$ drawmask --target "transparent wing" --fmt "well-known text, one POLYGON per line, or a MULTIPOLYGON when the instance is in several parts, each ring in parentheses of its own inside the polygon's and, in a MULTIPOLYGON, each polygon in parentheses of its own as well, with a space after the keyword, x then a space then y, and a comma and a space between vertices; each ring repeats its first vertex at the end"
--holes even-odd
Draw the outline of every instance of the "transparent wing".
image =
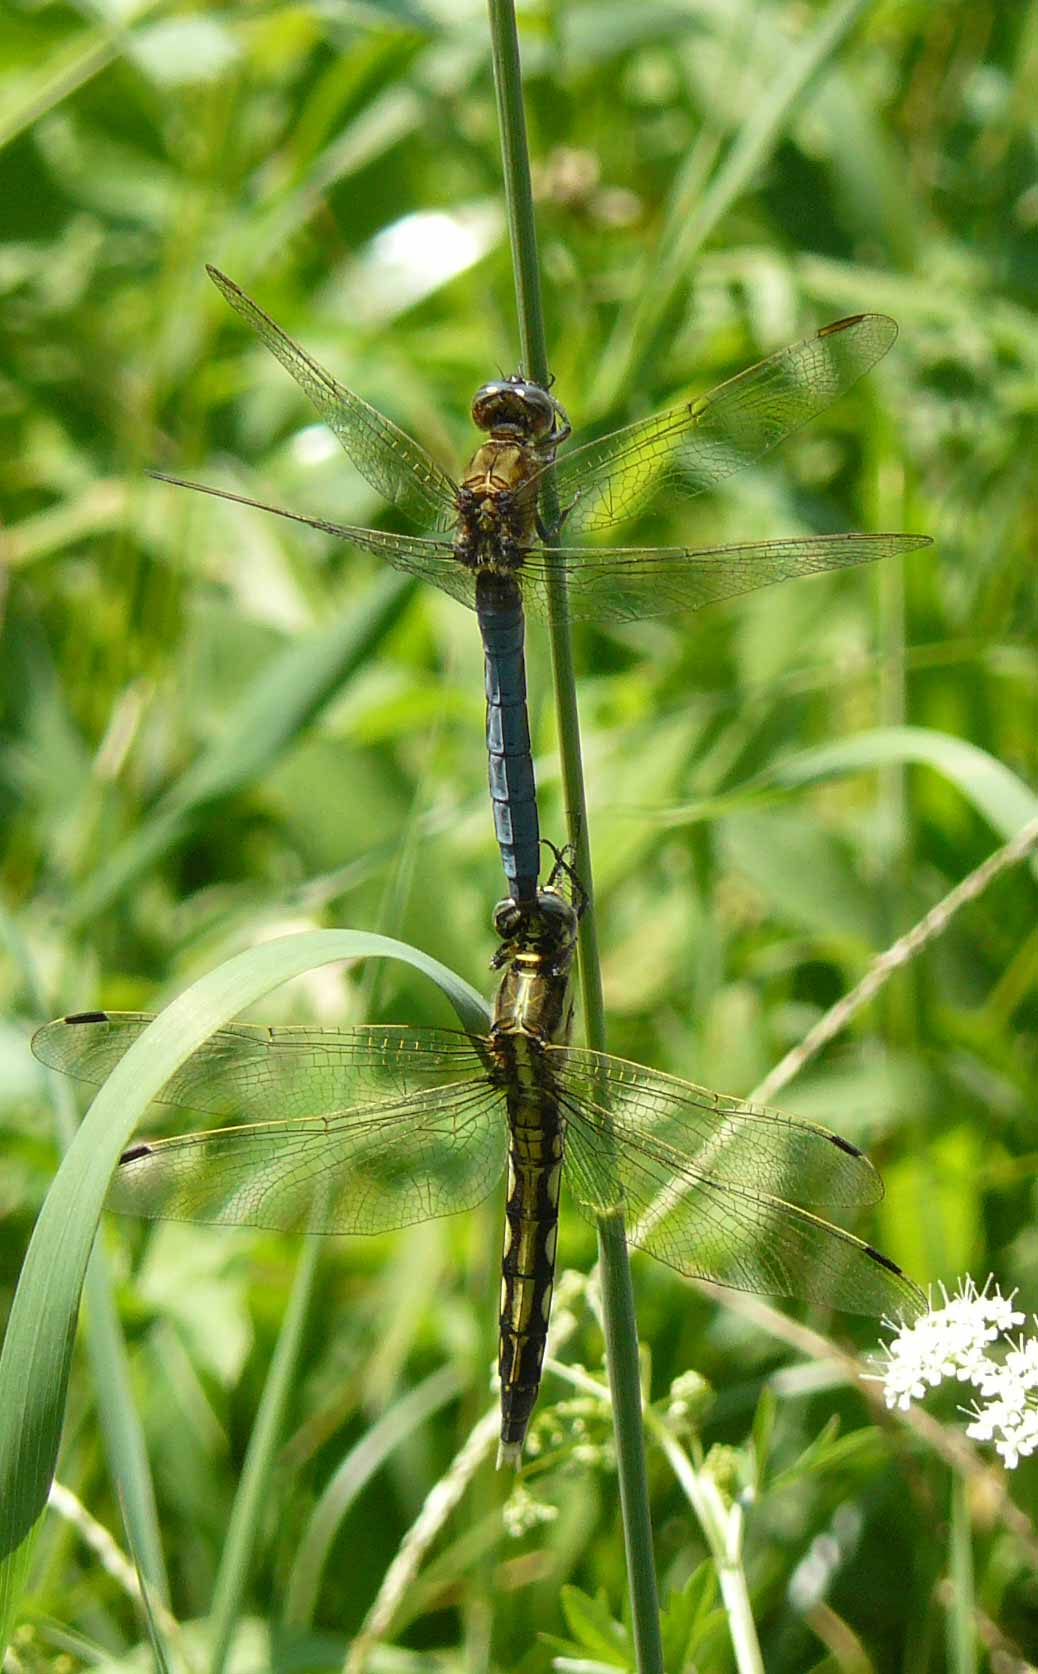
POLYGON ((565 576, 568 614, 572 620, 627 621, 675 611, 688 611, 789 579, 847 568, 932 545, 929 537, 909 534, 872 534, 848 533, 705 548, 536 548, 524 554, 521 572, 524 598, 532 615, 547 615, 547 583, 554 570, 565 576))
POLYGON ((555 479, 568 533, 605 528, 636 513, 661 487, 694 496, 759 458, 830 405, 888 351, 898 335, 895 321, 877 313, 841 319, 730 379, 705 396, 612 433, 564 455, 555 466, 555 479))
MULTIPOLYGON (((488 1083, 481 1041, 460 1031, 373 1025, 346 1031, 237 1025, 217 1032, 192 1055, 164 1087, 160 1100, 223 1118, 273 1117, 211 1132, 136 1143, 124 1154, 109 1191, 108 1206, 127 1213, 217 1224, 246 1224, 288 1231, 373 1233, 464 1210, 483 1200, 502 1173, 508 1140, 504 1096, 488 1083)), ((32 1048, 42 1062, 92 1082, 102 1082, 153 1019, 139 1013, 88 1013, 54 1021, 36 1033, 32 1048)))
POLYGON ((747 1102, 608 1054, 570 1046, 553 1049, 550 1056, 553 1072, 573 1108, 614 1124, 619 1141, 629 1147, 662 1146, 668 1156, 720 1185, 732 1184, 753 1191, 768 1192, 804 1204, 827 1204, 849 1207, 874 1203, 883 1196, 882 1182, 869 1160, 857 1147, 823 1127, 766 1106, 747 1102))
POLYGON ((107 1206, 120 1212, 210 1224, 242 1224, 289 1232, 372 1234, 467 1210, 484 1200, 502 1174, 508 1142, 503 1096, 483 1079, 414 1092, 401 1101, 358 1107, 319 1117, 301 1117, 190 1135, 134 1146, 124 1154, 108 1192, 107 1206))
MULTIPOLYGON (((268 1117, 309 1118, 382 1099, 399 1104, 411 1090, 451 1084, 486 1073, 481 1041, 460 1031, 373 1024, 345 1030, 236 1024, 216 1032, 187 1059, 162 1090, 159 1101, 225 1120, 262 1120, 268 1117)), ((148 1013, 93 1013, 73 1015, 44 1025, 33 1038, 32 1047, 37 1058, 48 1066, 100 1085, 153 1019, 148 1013)))
POLYGON ((393 566, 437 586, 471 608, 475 609, 475 572, 458 562, 451 541, 343 525, 292 511, 231 492, 156 471, 148 471, 148 475, 157 480, 270 513, 353 543, 383 558, 393 566))
POLYGON ((453 528, 457 517, 456 484, 422 447, 385 416, 331 376, 228 277, 209 264, 206 271, 233 309, 246 321, 298 383, 362 475, 376 491, 428 529, 453 528))
POLYGON ((566 1122, 565 1177, 580 1206, 594 1214, 623 1207, 630 1242, 681 1272, 740 1289, 800 1297, 858 1313, 914 1314, 922 1304, 921 1293, 903 1273, 872 1247, 797 1205, 808 1203, 847 1206, 873 1201, 882 1193, 879 1180, 865 1156, 829 1131, 761 1106, 746 1104, 619 1059, 575 1048, 559 1048, 550 1054, 566 1122))
MULTIPOLYGON (((851 567, 931 546, 930 537, 920 535, 848 533, 702 548, 533 547, 524 553, 518 573, 529 614, 548 618, 548 583, 553 573, 561 574, 566 582, 567 614, 571 620, 630 621, 674 611, 692 610, 781 581, 851 567)), ((475 609, 476 570, 459 563, 452 542, 338 524, 168 474, 151 471, 152 478, 289 519, 371 551, 399 569, 435 585, 469 608, 475 609)))

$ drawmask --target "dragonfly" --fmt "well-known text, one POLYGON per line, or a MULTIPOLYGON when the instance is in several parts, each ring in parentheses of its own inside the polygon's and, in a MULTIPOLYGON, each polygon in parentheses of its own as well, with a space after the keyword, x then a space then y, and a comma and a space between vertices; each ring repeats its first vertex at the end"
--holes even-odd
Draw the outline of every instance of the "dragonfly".
MULTIPOLYGON (((498 1463, 518 1466, 539 1389, 550 1317, 561 1184, 587 1218, 622 1214, 628 1241, 684 1275, 891 1319, 915 1317, 926 1304, 922 1293, 891 1259, 817 1213, 824 1206, 852 1210, 882 1197, 880 1177, 858 1147, 823 1127, 570 1042, 573 1008, 570 984, 580 909, 557 864, 532 905, 505 899, 495 910, 500 980, 489 1034, 392 1024, 339 1029, 238 1024, 215 1032, 168 1081, 159 1100, 225 1123, 209 1131, 137 1142, 123 1153, 108 1193, 108 1208, 145 1217, 322 1234, 375 1234, 473 1209, 507 1176, 499 1338, 501 1424, 498 1463)), ((153 1019, 140 1013, 88 1012, 57 1019, 36 1032, 32 1049, 43 1064, 100 1084, 153 1019)))
POLYGON ((692 610, 786 579, 852 566, 930 545, 921 535, 849 533, 696 548, 561 545, 561 534, 594 533, 638 515, 656 494, 696 496, 765 454, 836 400, 888 351, 898 335, 895 321, 874 312, 843 318, 769 357, 702 396, 555 456, 572 431, 565 412, 549 391, 520 373, 483 384, 472 399, 472 421, 486 436, 457 481, 395 423, 333 377, 227 276, 211 265, 207 272, 226 299, 294 378, 368 484, 424 532, 412 534, 343 525, 156 471, 158 479, 274 513, 352 543, 435 585, 476 611, 484 648, 488 769, 495 831, 509 894, 519 904, 537 904, 540 862, 539 829, 526 697, 524 604, 542 616, 551 608, 572 620, 627 621, 671 611, 692 610), (560 512, 549 524, 541 513, 550 478, 560 512))

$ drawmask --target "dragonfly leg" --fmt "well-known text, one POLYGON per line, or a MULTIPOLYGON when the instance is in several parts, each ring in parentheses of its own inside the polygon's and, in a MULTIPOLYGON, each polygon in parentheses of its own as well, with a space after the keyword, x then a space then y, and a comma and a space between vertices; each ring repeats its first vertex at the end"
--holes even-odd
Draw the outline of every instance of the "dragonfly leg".
POLYGON ((543 538, 548 539, 557 537, 561 532, 567 520, 579 503, 581 496, 579 491, 567 506, 561 509, 558 517, 554 524, 543 538))
POLYGON ((575 842, 568 843, 560 849, 548 838, 540 838, 542 845, 548 847, 554 857, 555 864, 546 882, 545 889, 550 890, 555 889, 560 879, 565 877, 570 887, 570 901, 579 919, 587 909, 589 902, 589 895, 575 868, 576 850, 575 842))
MULTIPOLYGON (((554 461, 556 450, 572 435, 572 426, 565 411, 557 401, 549 394, 555 416, 551 433, 542 440, 535 443, 535 450, 546 466, 554 461)), ((536 530, 541 540, 549 540, 561 527, 561 518, 555 529, 549 529, 538 510, 535 517, 536 530)))
POLYGON ((543 442, 538 444, 538 450, 554 455, 555 450, 567 440, 572 435, 572 426, 566 414, 557 401, 551 397, 556 416, 556 426, 551 433, 543 442))

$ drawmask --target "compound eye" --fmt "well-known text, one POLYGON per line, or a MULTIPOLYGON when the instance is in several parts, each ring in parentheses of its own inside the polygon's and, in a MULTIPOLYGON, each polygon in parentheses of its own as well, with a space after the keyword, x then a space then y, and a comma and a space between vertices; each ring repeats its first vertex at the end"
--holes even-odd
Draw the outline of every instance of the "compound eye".
POLYGON ((551 398, 537 385, 526 385, 523 390, 523 398, 530 414, 531 426, 538 435, 546 435, 551 429, 554 423, 555 411, 551 398))
POLYGON ((495 906, 493 917, 494 932, 504 940, 512 939, 517 933, 522 922, 522 914, 516 903, 510 899, 506 899, 495 906))
POLYGON ((474 424, 479 429, 490 430, 499 411, 502 393, 502 386, 496 382, 480 386, 473 399, 471 413, 474 424))

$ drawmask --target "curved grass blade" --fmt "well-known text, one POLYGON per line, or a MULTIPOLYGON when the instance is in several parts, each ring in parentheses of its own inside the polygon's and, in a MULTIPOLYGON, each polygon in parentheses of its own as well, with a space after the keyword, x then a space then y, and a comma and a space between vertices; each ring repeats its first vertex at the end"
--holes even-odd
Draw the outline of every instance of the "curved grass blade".
POLYGON ((794 789, 838 776, 907 763, 926 765, 952 782, 1003 839, 1010 840, 1038 815, 1038 796, 1025 780, 989 752, 966 739, 932 728, 906 725, 867 729, 839 741, 804 750, 779 762, 756 782, 794 789))
POLYGON ((279 984, 320 964, 363 957, 391 957, 407 962, 437 983, 467 1030, 484 1032, 489 1021, 486 1007, 476 992, 448 969, 409 946, 383 937, 347 931, 315 931, 272 941, 230 959, 179 997, 129 1050, 97 1096, 62 1163, 40 1215, 23 1266, 0 1359, 0 1558, 15 1554, 31 1532, 44 1507, 58 1452, 74 1332, 83 1278, 110 1175, 146 1107, 195 1048, 242 1009, 279 984))

